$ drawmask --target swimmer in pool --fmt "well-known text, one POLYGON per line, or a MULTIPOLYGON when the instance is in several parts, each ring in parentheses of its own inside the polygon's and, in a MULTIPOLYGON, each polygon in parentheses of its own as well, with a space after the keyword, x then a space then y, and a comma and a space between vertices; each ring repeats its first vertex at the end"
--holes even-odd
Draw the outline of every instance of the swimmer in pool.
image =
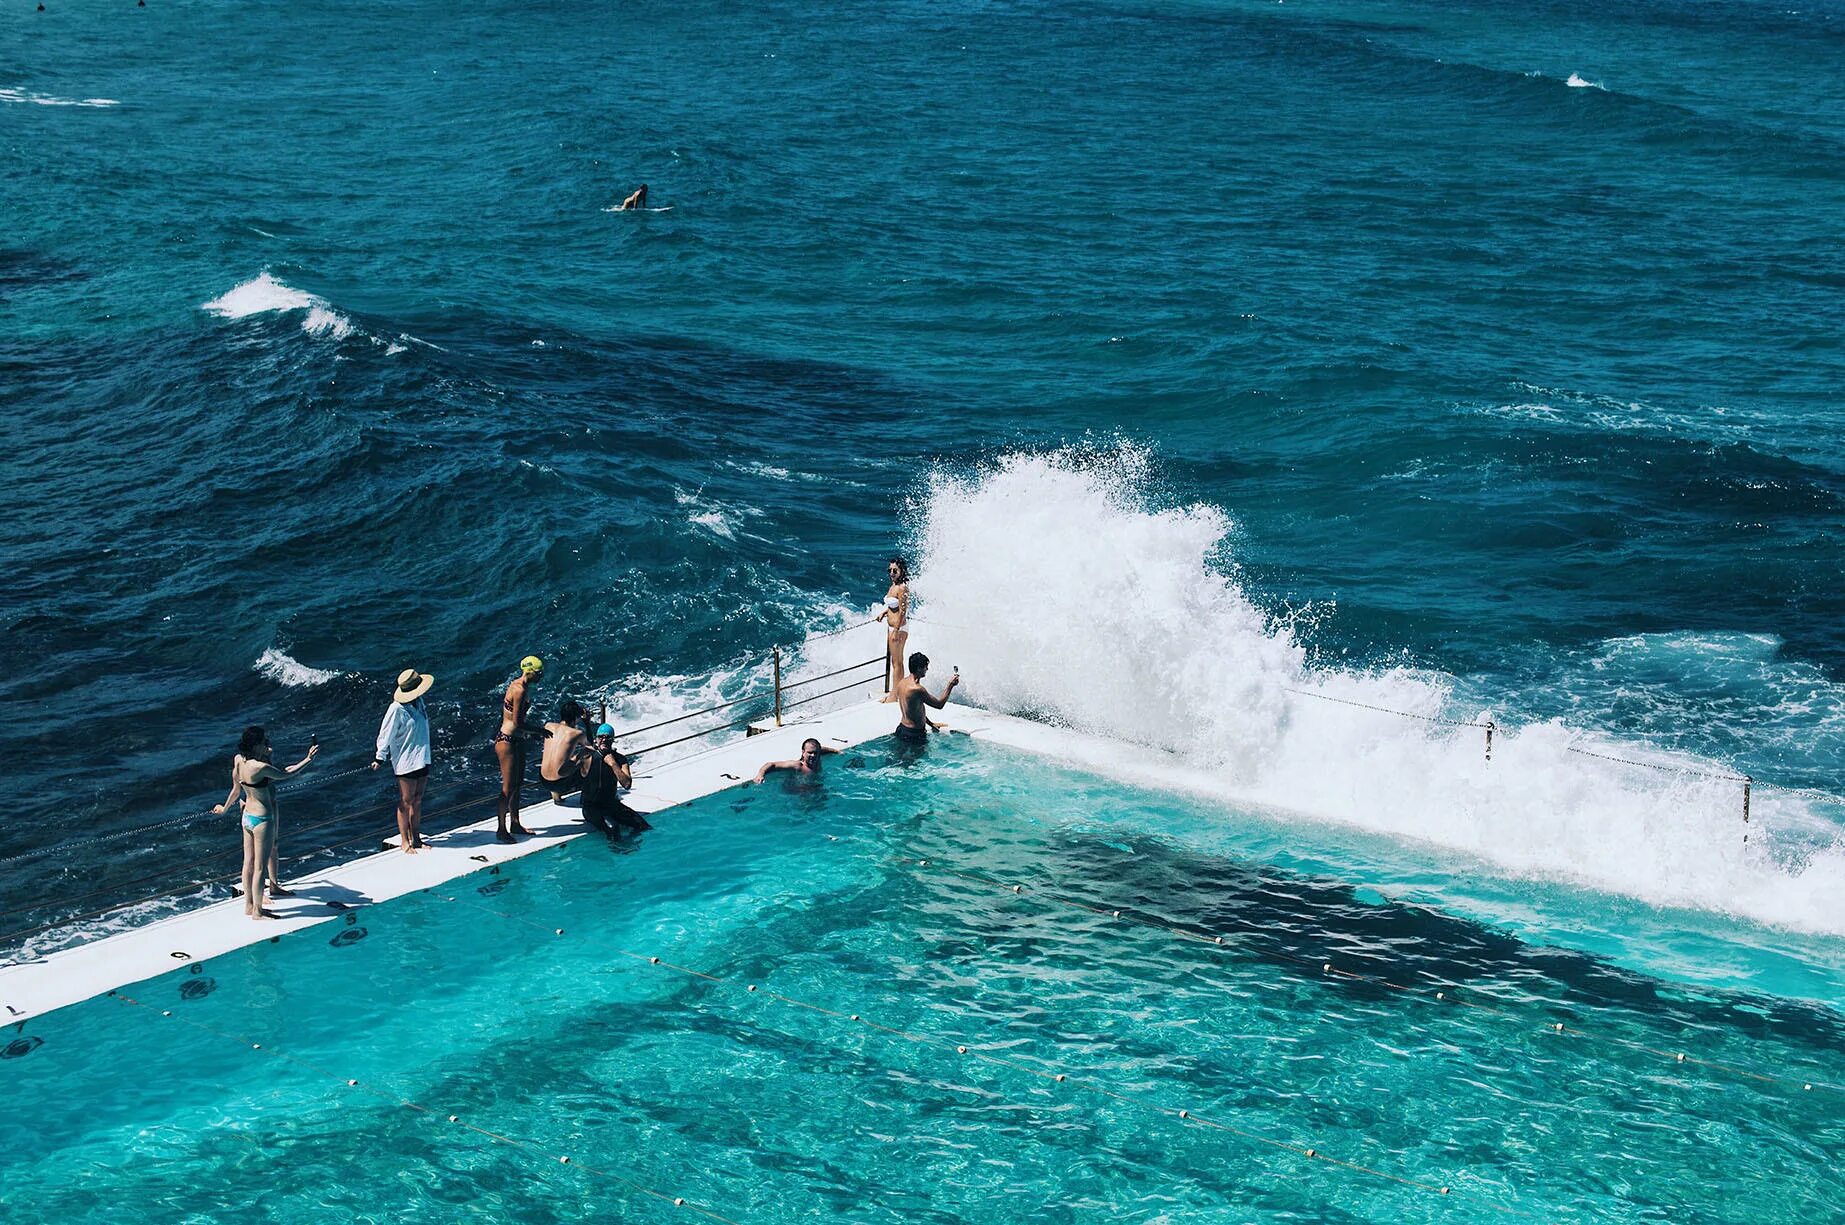
POLYGON ((872 619, 885 622, 887 626, 887 694, 883 701, 895 701, 896 690, 903 676, 904 650, 908 640, 907 623, 910 597, 907 564, 902 557, 892 557, 886 566, 890 582, 882 609, 872 619))
POLYGON ((620 206, 620 211, 635 211, 647 208, 649 191, 647 184, 643 183, 639 188, 623 200, 620 206))
POLYGON ((820 774, 822 756, 837 753, 841 750, 823 746, 817 739, 810 737, 802 742, 800 756, 795 760, 767 762, 760 768, 753 781, 762 784, 770 773, 780 771, 790 771, 803 776, 816 777, 820 774))
POLYGON ((943 709, 961 679, 957 668, 939 697, 930 693, 923 683, 930 661, 925 654, 918 652, 909 656, 909 674, 902 679, 892 693, 903 714, 894 734, 900 745, 920 747, 926 744, 929 728, 946 729, 928 719, 927 708, 943 709))

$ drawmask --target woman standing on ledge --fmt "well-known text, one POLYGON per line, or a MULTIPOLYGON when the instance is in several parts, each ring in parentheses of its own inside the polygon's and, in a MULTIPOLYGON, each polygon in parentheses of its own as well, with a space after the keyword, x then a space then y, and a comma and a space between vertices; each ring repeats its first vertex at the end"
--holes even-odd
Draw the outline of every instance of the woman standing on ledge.
POLYGON ((262 726, 250 726, 243 732, 234 762, 232 788, 225 802, 214 807, 214 813, 222 813, 242 792, 243 804, 243 846, 242 887, 248 916, 258 920, 276 917, 262 906, 266 886, 271 897, 284 893, 275 884, 274 846, 278 815, 273 783, 302 771, 318 753, 318 745, 312 743, 305 758, 284 770, 270 764, 272 750, 262 726))
POLYGON ((531 833, 520 822, 519 804, 526 759, 526 739, 531 736, 548 734, 526 723, 532 688, 541 681, 544 666, 541 659, 529 655, 520 661, 520 674, 508 686, 503 696, 501 722, 492 743, 500 767, 502 784, 498 805, 498 841, 512 843, 517 835, 531 833))
POLYGON ((904 651, 908 637, 906 628, 909 604, 909 579, 906 562, 900 557, 892 557, 887 568, 890 582, 883 609, 873 618, 887 623, 887 672, 885 701, 894 701, 893 695, 904 674, 904 651))
POLYGON ((397 814, 401 850, 414 854, 425 846, 419 834, 422 804, 431 762, 429 721, 423 697, 433 685, 433 677, 410 668, 401 673, 378 734, 372 770, 387 762, 391 765, 399 790, 397 814))

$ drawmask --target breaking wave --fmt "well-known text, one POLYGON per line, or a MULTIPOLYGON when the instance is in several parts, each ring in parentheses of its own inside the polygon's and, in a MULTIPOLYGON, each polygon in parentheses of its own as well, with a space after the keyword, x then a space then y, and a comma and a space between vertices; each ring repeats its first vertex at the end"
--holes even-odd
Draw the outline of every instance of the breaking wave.
POLYGON ((1757 790, 1750 840, 1741 839, 1740 789, 1726 766, 1553 720, 1520 722, 1516 713, 1461 698, 1465 679, 1403 667, 1345 671, 1311 665, 1289 622, 1255 606, 1235 578, 1232 521, 1214 505, 1161 506, 1147 455, 1125 446, 1110 451, 1007 455, 970 476, 937 472, 917 502, 917 623, 933 652, 961 663, 973 701, 1168 750, 1217 779, 1224 795, 1454 850, 1512 877, 1562 881, 1659 905, 1711 910, 1797 931, 1845 934, 1845 845, 1838 827, 1803 797, 1757 790), (1679 768, 1663 773, 1586 756, 1582 750, 1679 768), (1478 726, 1490 717, 1500 721, 1490 765, 1478 726))

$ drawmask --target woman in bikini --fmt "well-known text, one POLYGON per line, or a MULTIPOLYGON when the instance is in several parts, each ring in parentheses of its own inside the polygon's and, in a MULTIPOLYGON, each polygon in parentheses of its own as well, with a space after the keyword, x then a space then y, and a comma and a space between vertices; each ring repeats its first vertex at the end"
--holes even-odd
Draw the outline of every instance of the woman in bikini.
POLYGON ((502 784, 497 808, 498 826, 497 839, 502 842, 513 842, 516 835, 530 835, 519 819, 520 796, 526 761, 526 739, 547 734, 543 730, 527 724, 526 717, 530 703, 531 689, 541 681, 543 662, 537 656, 527 656, 520 662, 520 674, 508 686, 504 694, 499 728, 493 739, 493 747, 500 767, 502 784))
POLYGON ((266 887, 272 897, 281 891, 275 888, 274 838, 278 821, 274 784, 303 770, 316 757, 319 745, 313 744, 304 759, 284 770, 270 764, 272 750, 262 726, 250 726, 244 731, 234 763, 231 791, 225 802, 214 807, 214 813, 222 813, 241 793, 243 838, 242 888, 248 915, 254 919, 270 919, 276 917, 262 906, 266 887))
POLYGON ((873 619, 887 623, 887 663, 886 702, 894 701, 894 694, 904 674, 904 651, 908 637, 906 628, 909 604, 909 579, 906 562, 900 557, 892 557, 888 563, 887 570, 890 582, 882 609, 873 619))

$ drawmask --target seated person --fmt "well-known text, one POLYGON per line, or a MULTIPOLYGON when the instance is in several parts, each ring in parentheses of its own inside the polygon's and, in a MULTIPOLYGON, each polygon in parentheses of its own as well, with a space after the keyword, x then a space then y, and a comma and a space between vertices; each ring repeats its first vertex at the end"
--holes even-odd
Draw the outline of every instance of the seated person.
POLYGON ((771 772, 790 771, 800 775, 817 777, 820 772, 822 755, 837 754, 840 750, 822 746, 818 740, 810 737, 802 742, 800 757, 794 760, 767 762, 760 768, 753 781, 761 784, 771 772))
POLYGON ((576 701, 567 699, 561 704, 558 721, 545 724, 546 737, 541 758, 541 779, 550 791, 553 801, 561 803, 564 795, 578 786, 591 754, 586 733, 579 724, 584 720, 584 710, 576 701))
POLYGON ((643 831, 652 828, 642 815, 628 808, 620 799, 620 790, 632 786, 630 759, 614 748, 614 728, 605 722, 598 727, 585 762, 581 800, 582 813, 587 822, 606 833, 629 833, 643 831))

